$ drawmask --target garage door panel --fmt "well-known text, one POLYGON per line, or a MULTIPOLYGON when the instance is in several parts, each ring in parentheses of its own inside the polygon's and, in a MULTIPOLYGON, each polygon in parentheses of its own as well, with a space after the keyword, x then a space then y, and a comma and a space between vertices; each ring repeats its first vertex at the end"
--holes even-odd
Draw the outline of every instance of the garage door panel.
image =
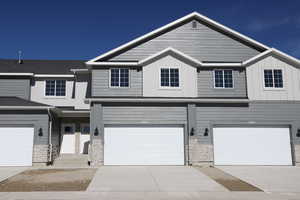
POLYGON ((291 150, 289 128, 214 128, 214 159, 216 165, 292 165, 291 150))
POLYGON ((7 127, 7 128, 2 127, 1 129, 0 127, 0 166, 32 166, 33 141, 34 128, 21 127, 11 128, 7 127))
POLYGON ((118 127, 116 128, 105 128, 104 164, 107 165, 183 165, 184 163, 183 128, 170 128, 156 127, 158 128, 150 127, 118 127))

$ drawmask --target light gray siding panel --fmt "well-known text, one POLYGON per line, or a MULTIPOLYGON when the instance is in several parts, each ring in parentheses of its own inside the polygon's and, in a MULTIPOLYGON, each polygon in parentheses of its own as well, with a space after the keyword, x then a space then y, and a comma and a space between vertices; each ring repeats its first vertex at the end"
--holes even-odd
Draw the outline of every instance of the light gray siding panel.
POLYGON ((20 97, 25 99, 29 99, 30 93, 30 80, 28 79, 0 79, 0 96, 15 96, 20 97))
POLYGON ((128 88, 110 88, 109 86, 109 82, 110 76, 109 69, 96 69, 92 71, 92 96, 142 96, 142 85, 143 87, 142 78, 142 70, 139 71, 135 69, 130 69, 130 81, 129 79, 130 84, 128 88))
POLYGON ((246 78, 246 74, 244 69, 242 69, 242 71, 237 70, 233 70, 234 88, 230 89, 226 88, 226 89, 219 89, 214 88, 214 73, 212 69, 206 69, 208 70, 201 69, 197 74, 197 79, 198 97, 247 97, 246 78))
POLYGON ((182 107, 177 107, 155 106, 103 106, 103 116, 104 124, 140 124, 144 125, 151 124, 187 124, 187 110, 186 106, 182 107))
POLYGON ((230 124, 242 124, 250 126, 253 126, 261 124, 270 125, 277 125, 286 123, 286 125, 293 125, 292 133, 294 141, 300 142, 300 139, 296 137, 296 133, 300 126, 300 103, 250 103, 248 107, 240 107, 208 106, 197 106, 197 133, 196 137, 198 137, 200 142, 207 142, 211 143, 212 134, 212 125, 226 123, 230 124), (203 135, 205 128, 210 128, 210 136, 204 137, 203 135))
POLYGON ((219 61, 238 62, 246 60, 258 54, 258 51, 239 42, 219 32, 218 32, 207 26, 198 22, 196 30, 192 28, 192 21, 181 26, 131 49, 111 59, 115 61, 118 60, 139 60, 143 59, 168 47, 172 47, 181 51, 188 55, 193 57, 201 61, 219 61))

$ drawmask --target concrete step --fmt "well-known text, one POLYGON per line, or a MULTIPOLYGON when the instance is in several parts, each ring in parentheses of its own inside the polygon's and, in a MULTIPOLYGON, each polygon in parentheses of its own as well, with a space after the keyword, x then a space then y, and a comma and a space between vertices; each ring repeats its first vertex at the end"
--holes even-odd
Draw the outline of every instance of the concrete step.
POLYGON ((54 165, 56 167, 88 167, 88 155, 84 155, 82 154, 78 155, 74 154, 61 154, 56 160, 55 158, 54 165))

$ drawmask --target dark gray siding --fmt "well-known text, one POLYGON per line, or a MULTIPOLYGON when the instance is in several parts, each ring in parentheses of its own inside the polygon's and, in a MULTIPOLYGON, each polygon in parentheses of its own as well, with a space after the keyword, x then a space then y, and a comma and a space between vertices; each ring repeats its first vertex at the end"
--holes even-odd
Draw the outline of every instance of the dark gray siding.
POLYGON ((129 79, 130 84, 129 88, 110 88, 109 85, 109 81, 110 77, 109 74, 109 69, 96 69, 92 71, 92 96, 142 96, 142 89, 143 85, 142 80, 142 70, 139 71, 135 69, 130 69, 130 81, 129 79))
POLYGON ((198 22, 196 30, 192 28, 192 21, 177 28, 157 37, 131 49, 111 59, 115 61, 118 60, 140 60, 160 51, 168 47, 172 47, 189 55, 201 61, 217 61, 238 62, 246 60, 258 54, 258 51, 239 42, 221 33, 216 31, 209 27, 198 22))
POLYGON ((238 125, 241 124, 244 126, 267 125, 283 125, 283 124, 292 126, 292 133, 294 141, 299 143, 300 141, 296 136, 297 129, 300 129, 300 103, 273 103, 270 102, 266 103, 252 103, 245 107, 216 106, 197 106, 197 133, 196 137, 198 137, 200 142, 205 142, 212 143, 212 127, 215 125, 230 124, 234 124, 238 125), (203 135, 205 128, 210 128, 210 135, 206 137, 203 135))
POLYGON ((243 71, 235 70, 233 71, 234 87, 233 89, 227 89, 229 88, 223 89, 219 89, 214 88, 214 74, 213 69, 209 69, 205 70, 206 69, 201 69, 197 74, 197 78, 198 96, 201 97, 247 97, 246 78, 246 74, 244 69, 241 70, 243 71))
POLYGON ((103 120, 104 124, 141 124, 145 125, 150 124, 187 124, 187 107, 185 106, 180 107, 174 106, 175 107, 169 106, 103 106, 103 120))
POLYGON ((28 79, 0 79, 0 96, 15 96, 20 97, 25 99, 29 99, 30 95, 30 80, 28 79))

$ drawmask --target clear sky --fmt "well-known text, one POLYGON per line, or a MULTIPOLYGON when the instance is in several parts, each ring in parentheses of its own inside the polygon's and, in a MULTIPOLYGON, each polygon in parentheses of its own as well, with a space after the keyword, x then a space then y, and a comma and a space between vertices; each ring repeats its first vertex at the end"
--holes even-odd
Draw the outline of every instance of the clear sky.
POLYGON ((24 59, 90 59, 170 22, 195 11, 204 15, 271 47, 274 47, 300 59, 300 0, 294 0, 180 0, 133 0, 123 0, 118 1, 110 0, 40 0, 36 1, 30 0, 1 0, 0 19, 0 58, 17 58, 18 50, 22 50, 24 59))

